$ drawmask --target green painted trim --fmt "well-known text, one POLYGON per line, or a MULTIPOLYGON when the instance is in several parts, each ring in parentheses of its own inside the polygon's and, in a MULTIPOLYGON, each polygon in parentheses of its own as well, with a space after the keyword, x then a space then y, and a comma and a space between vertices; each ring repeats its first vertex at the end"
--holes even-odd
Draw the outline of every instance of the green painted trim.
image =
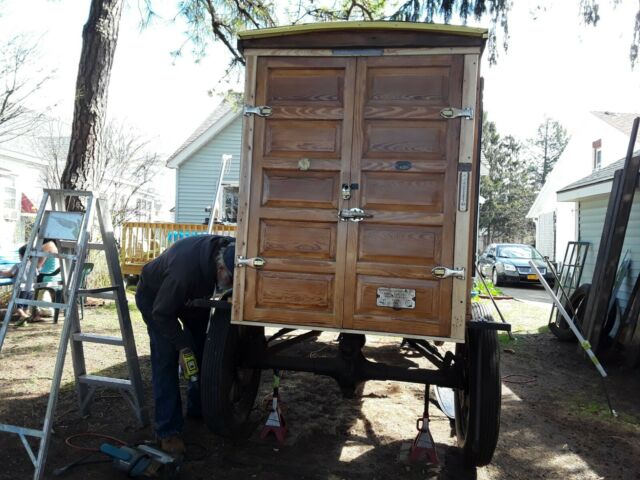
POLYGON ((409 22, 365 21, 346 21, 344 22, 320 22, 308 24, 292 25, 270 28, 249 30, 237 33, 240 39, 250 39, 261 38, 327 31, 356 30, 389 30, 420 31, 436 33, 442 33, 462 36, 488 39, 488 30, 484 28, 471 27, 452 25, 409 22))

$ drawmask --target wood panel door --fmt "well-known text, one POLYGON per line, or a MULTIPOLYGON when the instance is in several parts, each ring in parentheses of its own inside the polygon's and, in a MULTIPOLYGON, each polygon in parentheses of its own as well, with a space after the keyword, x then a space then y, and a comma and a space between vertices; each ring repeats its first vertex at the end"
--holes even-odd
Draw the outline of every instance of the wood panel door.
POLYGON ((373 216, 357 223, 349 223, 348 236, 344 320, 343 327, 348 329, 431 336, 446 336, 450 335, 452 279, 438 280, 432 277, 431 269, 436 266, 453 267, 458 151, 460 120, 445 120, 439 114, 444 107, 461 107, 463 56, 418 56, 358 58, 353 149, 351 163, 351 182, 357 184, 351 203, 373 216), (384 289, 415 294, 415 305, 411 308, 380 306, 379 298, 384 289))
POLYGON ((267 263, 260 269, 246 268, 241 280, 243 304, 234 320, 442 337, 450 335, 452 279, 435 280, 430 270, 437 265, 453 267, 458 151, 460 120, 444 120, 439 113, 445 107, 461 107, 463 55, 433 55, 423 56, 338 58, 282 57, 257 57, 255 105, 268 105, 273 109, 270 118, 254 117, 250 173, 250 188, 245 251, 247 257, 263 257, 267 263), (379 289, 415 291, 415 307, 402 309, 378 305, 379 289), (339 221, 338 211, 359 207, 372 216, 360 222, 339 221), (348 186, 350 198, 342 198, 343 186, 348 186))
POLYGON ((354 102, 355 58, 280 58, 260 57, 257 63, 255 104, 273 107, 270 118, 254 118, 254 128, 247 244, 247 257, 263 257, 267 264, 259 270, 246 269, 243 320, 298 325, 302 324, 339 328, 342 324, 347 224, 338 222, 337 211, 342 208, 341 187, 349 178, 354 102))

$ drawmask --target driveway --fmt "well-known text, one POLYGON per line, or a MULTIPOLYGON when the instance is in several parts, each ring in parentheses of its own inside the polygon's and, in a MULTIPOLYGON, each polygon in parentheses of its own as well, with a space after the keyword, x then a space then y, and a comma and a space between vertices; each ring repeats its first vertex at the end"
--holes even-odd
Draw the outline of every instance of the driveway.
POLYGON ((499 287, 505 294, 513 297, 518 300, 529 301, 551 304, 552 302, 549 296, 542 286, 530 285, 524 285, 518 286, 499 287))

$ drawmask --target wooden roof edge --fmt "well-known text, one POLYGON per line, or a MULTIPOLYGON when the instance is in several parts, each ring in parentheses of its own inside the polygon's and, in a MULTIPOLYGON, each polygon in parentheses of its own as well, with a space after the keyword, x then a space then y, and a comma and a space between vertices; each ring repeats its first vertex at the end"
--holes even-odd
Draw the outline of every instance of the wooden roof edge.
POLYGON ((341 22, 321 22, 260 29, 246 30, 237 34, 240 40, 256 39, 310 33, 333 31, 374 30, 420 31, 486 39, 488 38, 488 30, 483 28, 454 25, 414 22, 382 21, 345 21, 341 22))

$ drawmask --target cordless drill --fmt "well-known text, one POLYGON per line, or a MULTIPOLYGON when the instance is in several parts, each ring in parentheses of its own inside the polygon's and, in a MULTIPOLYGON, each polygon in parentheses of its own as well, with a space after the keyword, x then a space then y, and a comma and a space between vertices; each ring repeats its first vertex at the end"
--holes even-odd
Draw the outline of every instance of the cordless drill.
POLYGON ((188 381, 193 382, 198 382, 198 377, 199 371, 197 362, 194 352, 189 348, 182 348, 179 353, 180 360, 180 364, 184 378, 188 381))

